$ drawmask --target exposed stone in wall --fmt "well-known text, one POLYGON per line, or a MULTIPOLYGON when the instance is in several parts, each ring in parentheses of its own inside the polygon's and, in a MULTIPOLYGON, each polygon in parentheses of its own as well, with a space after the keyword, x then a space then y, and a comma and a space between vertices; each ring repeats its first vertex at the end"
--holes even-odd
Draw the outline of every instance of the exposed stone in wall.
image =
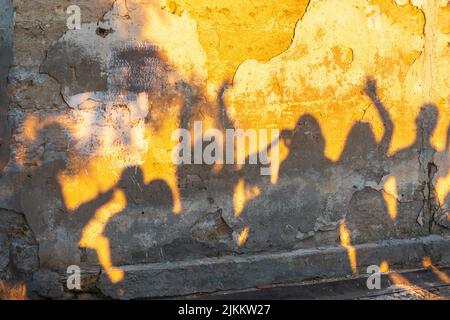
MULTIPOLYGON (((248 272, 253 274, 248 285, 345 275, 395 257, 386 253, 404 246, 410 253, 418 242, 426 248, 392 264, 402 267, 421 262, 421 255, 433 253, 433 258, 446 260, 433 249, 445 247, 449 230, 449 155, 448 136, 450 115, 449 48, 449 4, 445 1, 367 1, 363 0, 267 1, 257 4, 224 0, 211 3, 179 0, 77 1, 82 13, 81 30, 66 30, 65 1, 14 1, 16 10, 14 62, 10 49, 0 60, 0 89, 8 82, 9 102, 0 90, 0 123, 6 129, 0 129, 0 188, 0 214, 0 252, 0 274, 6 282, 16 278, 27 283, 30 297, 51 298, 75 298, 79 293, 64 292, 61 279, 70 264, 88 270, 82 292, 119 298, 139 298, 157 295, 174 295, 174 279, 187 280, 178 294, 236 288, 248 272), (263 147, 280 147, 280 163, 270 163, 272 176, 261 176, 261 165, 175 165, 171 159, 177 143, 170 136, 178 128, 194 131, 195 121, 202 121, 205 129, 279 129, 279 143, 268 141, 263 147), (161 274, 158 279, 144 282, 148 290, 135 282, 144 277, 153 278, 161 274), (361 248, 354 265, 350 253, 356 245, 361 248), (197 269, 207 273, 198 280, 189 275, 197 269), (279 272, 273 271, 277 256, 284 262, 279 272), (294 275, 296 267, 306 268, 298 277, 294 275), (211 273, 220 272, 214 283, 211 273)), ((11 22, 5 30, 0 24, 0 37, 12 37, 11 22)))

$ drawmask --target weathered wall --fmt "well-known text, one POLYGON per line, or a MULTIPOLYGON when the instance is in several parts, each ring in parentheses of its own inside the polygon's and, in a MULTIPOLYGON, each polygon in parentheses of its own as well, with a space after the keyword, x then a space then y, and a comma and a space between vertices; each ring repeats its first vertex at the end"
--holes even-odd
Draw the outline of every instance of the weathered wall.
POLYGON ((81 266, 86 280, 82 291, 119 298, 181 295, 364 273, 368 265, 386 262, 393 268, 419 267, 427 256, 436 264, 449 264, 449 151, 448 136, 450 120, 450 2, 434 0, 414 1, 358 0, 262 1, 257 4, 230 0, 212 2, 179 0, 74 1, 81 9, 82 27, 78 30, 67 30, 66 1, 15 1, 14 62, 9 62, 12 34, 12 3, 2 0, 1 22, 0 85, 8 74, 9 102, 0 90, 1 160, 6 166, 0 178, 1 227, 0 242, 0 276, 5 285, 27 287, 29 297, 72 297, 60 284, 69 265, 81 266), (203 164, 175 165, 172 159, 177 142, 171 139, 173 131, 182 128, 194 132, 194 121, 202 121, 205 130, 215 128, 222 133, 227 129, 279 129, 280 138, 246 149, 245 156, 261 151, 269 145, 280 150, 280 160, 270 162, 271 176, 261 176, 261 165, 203 164), (18 241, 26 254, 15 253, 18 241))
POLYGON ((1 7, 0 16, 0 172, 2 171, 9 159, 9 146, 10 132, 7 120, 8 106, 8 98, 6 94, 6 83, 9 67, 12 61, 13 31, 13 21, 14 17, 13 12, 12 1, 3 0, 0 3, 1 7))

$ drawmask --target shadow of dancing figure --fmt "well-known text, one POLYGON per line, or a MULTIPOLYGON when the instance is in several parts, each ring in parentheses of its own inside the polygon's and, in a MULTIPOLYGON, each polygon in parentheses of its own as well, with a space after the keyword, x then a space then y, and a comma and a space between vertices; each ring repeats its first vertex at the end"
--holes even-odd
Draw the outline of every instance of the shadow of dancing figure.
POLYGON ((400 194, 409 194, 413 197, 422 199, 423 203, 423 207, 417 220, 421 226, 426 226, 430 232, 433 226, 433 217, 438 205, 435 196, 434 188, 432 182, 437 172, 437 168, 434 162, 434 157, 437 151, 431 144, 431 138, 436 128, 439 114, 436 106, 432 104, 425 104, 421 109, 419 114, 416 119, 416 137, 414 142, 410 147, 403 149, 396 153, 391 158, 391 163, 401 171, 401 167, 416 168, 415 173, 412 169, 408 174, 411 181, 411 190, 405 190, 400 194), (418 189, 412 190, 415 184, 412 181, 421 181, 422 183, 418 189))
MULTIPOLYGON (((167 209, 167 212, 172 212, 173 199, 170 187, 163 181, 159 180, 155 180, 148 184, 144 184, 143 172, 138 166, 125 169, 118 183, 106 193, 109 201, 101 201, 102 205, 98 205, 90 220, 85 226, 82 232, 80 243, 80 247, 95 250, 101 265, 113 283, 117 283, 123 279, 124 275, 123 271, 114 264, 112 260, 111 247, 111 241, 120 244, 119 230, 113 228, 114 232, 105 230, 110 229, 114 219, 124 213, 133 215, 146 213, 141 208, 156 207, 163 207, 167 209)), ((78 211, 82 214, 85 214, 85 208, 81 207, 78 211)), ((93 202, 97 202, 104 197, 100 197, 93 202)), ((127 261, 120 261, 121 264, 127 261)))

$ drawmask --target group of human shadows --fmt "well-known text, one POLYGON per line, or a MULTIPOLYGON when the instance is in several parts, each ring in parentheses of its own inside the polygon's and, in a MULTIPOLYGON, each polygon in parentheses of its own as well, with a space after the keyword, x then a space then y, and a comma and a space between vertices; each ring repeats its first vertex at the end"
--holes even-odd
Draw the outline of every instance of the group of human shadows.
MULTIPOLYGON (((351 168, 372 166, 378 162, 387 161, 394 162, 420 156, 420 151, 437 152, 430 143, 431 136, 437 124, 438 114, 436 106, 429 104, 423 106, 416 120, 417 134, 414 144, 408 148, 389 156, 388 152, 393 132, 393 123, 387 110, 379 98, 375 80, 367 78, 363 92, 371 99, 372 106, 376 108, 384 126, 384 135, 378 143, 369 124, 362 122, 357 122, 351 130, 349 134, 341 157, 337 162, 333 162, 324 156, 325 141, 317 120, 311 115, 304 115, 298 121, 294 129, 282 131, 280 137, 289 148, 289 155, 282 163, 279 169, 279 184, 285 179, 289 179, 294 175, 301 175, 304 170, 314 170, 319 174, 334 166, 342 164, 351 164, 351 168)), ((177 219, 172 212, 174 201, 171 190, 166 182, 162 180, 155 180, 145 185, 143 172, 139 167, 133 166, 124 170, 118 183, 108 191, 99 195, 92 201, 82 205, 72 213, 59 219, 67 229, 76 232, 77 236, 81 237, 82 229, 95 215, 97 210, 113 199, 114 190, 120 189, 125 193, 127 205, 123 212, 135 206, 160 207, 167 208, 169 219, 177 219)), ((264 189, 270 184, 270 177, 261 176, 259 166, 246 164, 241 169, 231 165, 224 165, 219 172, 210 165, 180 165, 177 169, 181 195, 181 201, 200 188, 205 190, 212 187, 203 185, 191 185, 185 182, 188 175, 196 174, 207 179, 212 176, 222 177, 220 185, 221 192, 229 194, 231 203, 234 190, 240 178, 249 179, 262 190, 258 198, 265 197, 264 189)), ((232 123, 226 113, 226 108, 223 96, 227 88, 225 83, 218 95, 217 102, 219 113, 219 119, 226 128, 233 128, 232 123)), ((48 139, 49 134, 60 137, 68 133, 58 124, 49 124, 40 131, 46 133, 44 139, 48 139)), ((45 168, 41 168, 49 179, 54 179, 54 184, 58 185, 56 179, 59 172, 66 170, 64 164, 56 170, 45 168)), ((61 190, 57 190, 57 196, 64 207, 64 202, 61 190)), ((188 119, 187 110, 191 106, 186 106, 182 114, 182 118, 188 119)), ((188 123, 183 123, 182 127, 189 127, 188 123)), ((447 171, 443 169, 442 175, 446 175, 447 171)), ((62 209, 66 212, 71 212, 66 208, 62 209)))

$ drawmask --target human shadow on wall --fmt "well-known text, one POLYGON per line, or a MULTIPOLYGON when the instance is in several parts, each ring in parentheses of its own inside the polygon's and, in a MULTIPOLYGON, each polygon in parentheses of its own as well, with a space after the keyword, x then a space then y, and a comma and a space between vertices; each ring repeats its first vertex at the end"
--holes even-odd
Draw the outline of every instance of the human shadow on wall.
MULTIPOLYGON (((43 126, 35 135, 35 139, 24 154, 24 163, 32 167, 21 175, 20 206, 39 244, 39 255, 41 262, 41 267, 67 268, 66 261, 74 263, 79 262, 76 258, 76 247, 82 227, 89 220, 91 213, 86 207, 79 211, 80 215, 76 217, 67 213, 70 212, 65 205, 61 187, 58 180, 58 175, 67 170, 67 156, 71 145, 69 131, 58 123, 51 123, 43 126), (61 232, 61 227, 72 231, 69 233, 61 232)), ((103 198, 100 194, 96 201, 102 202, 103 198)))
MULTIPOLYGON (((324 156, 325 141, 319 125, 313 116, 307 115, 300 118, 294 130, 282 131, 281 138, 289 148, 289 155, 280 167, 279 180, 276 185, 271 185, 269 177, 261 177, 258 166, 245 165, 241 168, 225 165, 219 170, 210 165, 182 165, 177 168, 177 177, 181 190, 182 200, 197 200, 193 195, 204 193, 201 197, 209 203, 208 210, 198 221, 213 221, 217 230, 225 230, 223 239, 231 243, 234 230, 250 225, 251 234, 245 246, 248 251, 289 249, 298 246, 304 240, 315 236, 317 219, 323 212, 330 211, 330 221, 336 220, 347 211, 346 220, 349 230, 358 230, 362 237, 351 238, 355 243, 379 240, 403 235, 397 231, 398 222, 390 221, 382 192, 369 187, 354 193, 348 208, 337 207, 335 211, 329 208, 339 200, 331 193, 328 199, 321 198, 319 188, 333 182, 333 170, 339 166, 347 170, 358 170, 365 179, 380 179, 388 173, 383 170, 386 163, 397 163, 417 156, 418 149, 435 151, 428 141, 434 129, 436 116, 435 107, 431 105, 424 107, 417 119, 417 126, 427 130, 419 130, 414 145, 389 157, 387 152, 392 136, 393 125, 388 113, 378 96, 375 82, 368 78, 365 91, 380 115, 385 131, 381 141, 377 143, 370 127, 364 123, 357 123, 350 132, 342 155, 338 162, 333 163, 324 156), (239 217, 233 217, 233 212, 224 213, 220 211, 228 201, 228 208, 233 200, 233 193, 237 184, 241 179, 260 188, 260 196, 248 202, 239 217), (382 232, 370 230, 366 226, 382 227, 382 232), (366 168, 370 160, 371 169, 366 168), (274 218, 283 223, 275 223, 274 218)), ((130 261, 155 262, 161 260, 157 247, 149 249, 152 245, 150 240, 147 248, 136 242, 139 249, 130 254, 121 248, 120 243, 123 238, 120 227, 130 216, 134 227, 128 229, 128 238, 133 239, 133 230, 145 234, 144 227, 159 219, 161 229, 179 222, 182 218, 174 216, 171 209, 173 201, 171 190, 165 181, 155 180, 145 185, 141 168, 132 166, 124 170, 118 184, 66 216, 58 215, 57 222, 74 232, 70 239, 81 240, 84 227, 95 217, 97 212, 113 198, 115 189, 124 191, 127 205, 107 221, 98 235, 108 239, 110 265, 123 265, 130 261), (152 212, 142 211, 142 207, 152 208, 152 212)), ((234 128, 228 116, 223 96, 227 86, 223 85, 217 97, 218 112, 217 117, 224 128, 234 128)), ((200 98, 188 94, 181 113, 183 119, 193 119, 196 103, 200 98)), ((55 180, 54 185, 58 185, 55 177, 66 168, 62 163, 59 168, 42 167, 38 169, 55 180)), ((195 250, 196 246, 191 243, 161 259, 178 259, 181 251, 195 250)), ((236 249, 227 244, 222 251, 211 251, 211 256, 232 252, 236 249)), ((409 210, 415 214, 417 205, 424 206, 415 202, 409 207, 403 207, 399 212, 409 210)), ((195 92, 195 88, 184 82, 184 92, 195 92)), ((163 238, 168 229, 164 229, 158 234, 149 236, 163 238)), ((60 189, 54 197, 64 203, 60 189)), ((180 237, 184 242, 191 237, 192 233, 180 237)), ((189 121, 184 121, 181 126, 189 129, 189 121)), ((330 244, 335 243, 337 238, 329 238, 330 244)), ((180 242, 172 244, 169 249, 178 246, 180 242)), ((54 127, 58 131, 65 131, 62 127, 54 127)), ((61 212, 69 212, 68 208, 61 208, 61 212)), ((194 244, 203 243, 197 239, 194 244)), ((197 221, 189 221, 193 226, 197 221)))
MULTIPOLYGON (((40 256, 43 267, 56 268, 64 270, 69 263, 85 266, 97 265, 99 260, 106 271, 114 268, 113 260, 117 260, 123 265, 132 260, 138 260, 137 256, 127 256, 120 244, 124 235, 122 231, 114 228, 112 233, 108 231, 111 223, 125 213, 134 225, 128 232, 128 238, 132 242, 134 238, 132 232, 145 233, 143 229, 153 220, 165 221, 169 225, 175 223, 176 217, 171 213, 173 204, 172 193, 166 182, 159 180, 154 180, 147 184, 144 183, 142 170, 138 167, 129 167, 124 170, 117 184, 110 189, 99 193, 96 197, 73 210, 66 207, 65 198, 58 180, 59 174, 65 173, 68 168, 66 160, 63 160, 70 145, 68 131, 57 123, 44 126, 37 134, 36 142, 46 144, 49 140, 59 144, 61 154, 46 154, 45 150, 41 156, 46 162, 28 173, 23 179, 23 190, 21 194, 21 205, 27 215, 27 219, 37 237, 40 244, 40 256), (115 211, 108 205, 112 203, 122 205, 122 201, 117 201, 117 192, 123 193, 125 200, 120 210, 115 211), (149 212, 141 211, 144 206, 154 208, 159 215, 149 212), (116 248, 118 259, 113 259, 112 251, 116 256, 116 248)), ((149 250, 140 248, 137 241, 135 255, 149 250)), ((34 157, 26 160, 32 162, 37 161, 34 157)), ((160 234, 154 236, 159 237, 166 231, 162 229, 160 234)))
POLYGON ((294 130, 284 130, 281 134, 281 138, 285 143, 289 150, 289 155, 280 168, 280 177, 282 178, 290 175, 293 173, 301 174, 301 170, 314 170, 318 172, 323 172, 332 165, 332 162, 324 156, 325 146, 325 140, 318 122, 312 115, 304 115, 298 121, 294 130))

